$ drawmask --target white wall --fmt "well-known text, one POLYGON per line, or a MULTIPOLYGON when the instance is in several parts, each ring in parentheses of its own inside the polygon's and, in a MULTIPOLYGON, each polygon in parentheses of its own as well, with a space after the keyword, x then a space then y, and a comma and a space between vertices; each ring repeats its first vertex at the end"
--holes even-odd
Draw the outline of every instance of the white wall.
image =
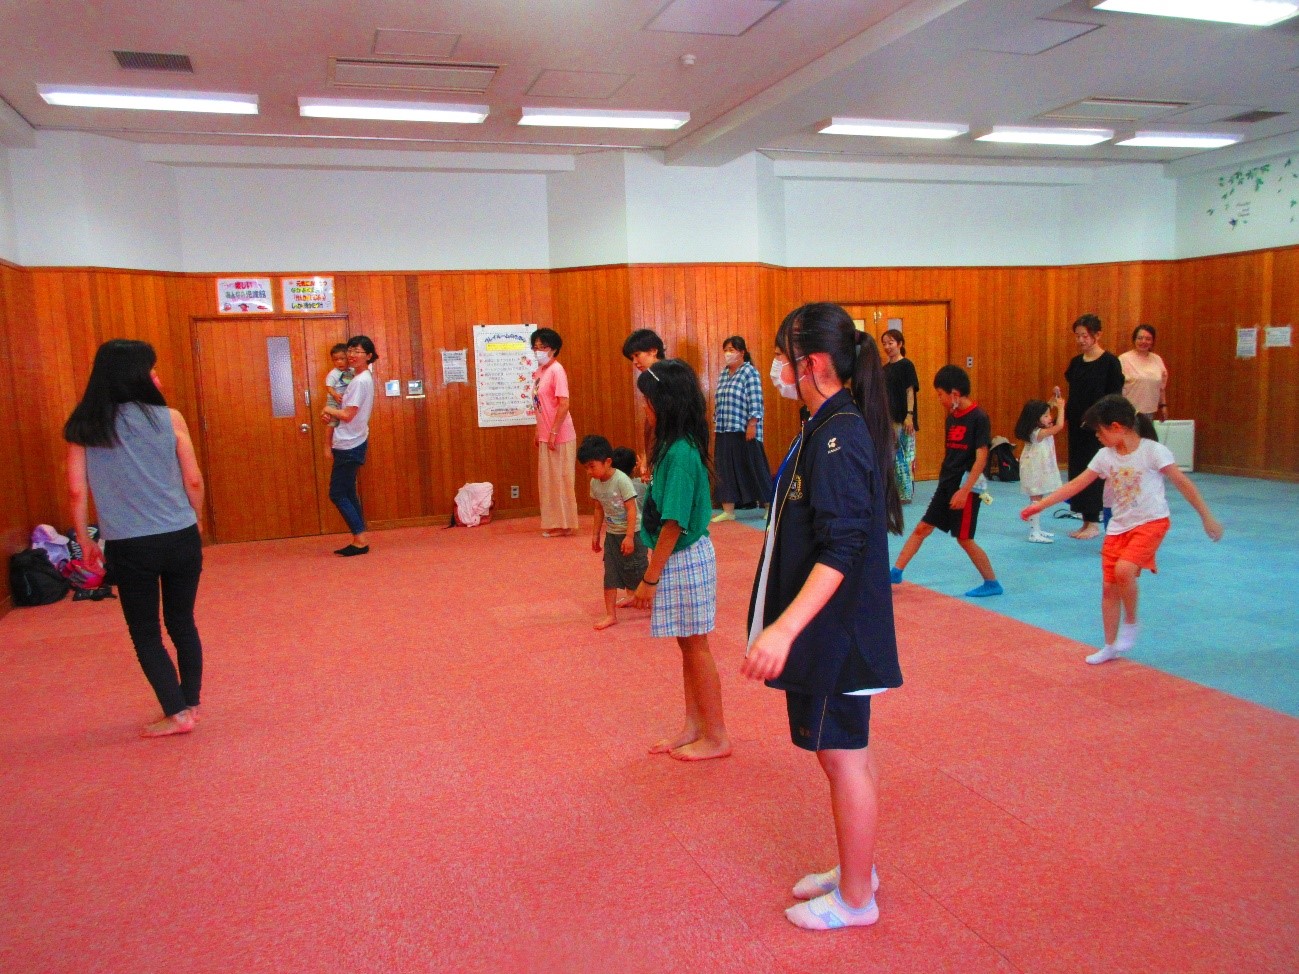
POLYGON ((758 261, 783 267, 787 261, 787 248, 784 182, 776 175, 774 162, 765 156, 757 155, 755 159, 756 197, 758 232, 758 261))
POLYGON ((1176 257, 1176 184, 1159 166, 1145 165, 1108 166, 1090 171, 1090 182, 1065 188, 1062 197, 1062 257, 1065 263, 1078 264, 1141 260, 1168 260, 1176 257))
POLYGON ((792 266, 877 266, 1026 265, 1062 263, 1060 187, 1028 185, 1010 187, 984 184, 905 183, 793 179, 785 182, 787 262, 792 266))
POLYGON ((184 269, 191 272, 252 271, 483 269, 540 268, 548 266, 546 177, 536 173, 425 172, 184 167, 176 169, 184 269))
POLYGON ((548 190, 549 254, 551 268, 628 263, 627 206, 624 153, 616 151, 576 155, 573 171, 550 174, 547 178, 548 190))
POLYGON ((8 149, 19 262, 25 265, 85 265, 180 271, 175 189, 170 169, 139 160, 136 144, 97 136, 72 133, 38 132, 33 146, 8 149))
POLYGON ((15 263, 20 263, 20 258, 15 218, 13 190, 10 175, 9 152, 0 151, 0 258, 15 263))
POLYGON ((636 152, 625 155, 629 261, 636 263, 701 262, 750 262, 760 260, 756 155, 749 155, 715 168, 666 166, 660 152, 636 152))
POLYGON ((1191 257, 1299 244, 1299 150, 1252 161, 1243 161, 1223 168, 1183 175, 1177 181, 1177 253, 1179 257, 1191 257))

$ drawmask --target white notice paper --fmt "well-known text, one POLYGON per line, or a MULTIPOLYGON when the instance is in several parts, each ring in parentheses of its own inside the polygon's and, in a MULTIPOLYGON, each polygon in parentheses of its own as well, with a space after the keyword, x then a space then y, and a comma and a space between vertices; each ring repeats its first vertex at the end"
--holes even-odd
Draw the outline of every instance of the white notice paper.
POLYGON ((1288 348, 1292 346, 1291 325, 1269 326, 1265 328, 1265 348, 1288 348))
POLYGON ((473 325, 479 427, 494 427, 536 425, 532 372, 537 368, 531 347, 531 337, 537 326, 532 324, 512 325, 473 325))
POLYGON ((456 383, 468 383, 467 350, 444 350, 442 352, 443 381, 445 385, 456 383))
POLYGON ((1258 331, 1257 327, 1242 327, 1237 329, 1237 335, 1236 358, 1241 359, 1247 359, 1257 357, 1257 345, 1258 331))

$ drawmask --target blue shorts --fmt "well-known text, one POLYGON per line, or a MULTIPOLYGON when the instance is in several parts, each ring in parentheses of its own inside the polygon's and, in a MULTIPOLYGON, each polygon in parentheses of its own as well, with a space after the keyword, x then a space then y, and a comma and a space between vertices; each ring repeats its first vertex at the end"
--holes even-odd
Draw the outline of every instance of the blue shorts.
POLYGON ((868 747, 871 696, 838 694, 822 696, 786 691, 787 706, 792 743, 808 751, 834 750, 856 750, 868 747))

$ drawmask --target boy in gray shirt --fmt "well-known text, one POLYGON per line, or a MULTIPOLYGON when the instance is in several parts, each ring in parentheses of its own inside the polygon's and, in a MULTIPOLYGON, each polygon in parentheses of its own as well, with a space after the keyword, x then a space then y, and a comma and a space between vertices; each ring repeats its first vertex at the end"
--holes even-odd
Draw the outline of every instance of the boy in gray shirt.
POLYGON ((617 623, 616 597, 619 587, 633 592, 640 583, 648 564, 648 551, 637 536, 638 510, 635 486, 627 475, 613 466, 611 444, 603 436, 586 436, 578 448, 577 459, 591 478, 590 493, 595 502, 592 551, 603 551, 605 616, 595 624, 596 631, 605 629, 617 623))

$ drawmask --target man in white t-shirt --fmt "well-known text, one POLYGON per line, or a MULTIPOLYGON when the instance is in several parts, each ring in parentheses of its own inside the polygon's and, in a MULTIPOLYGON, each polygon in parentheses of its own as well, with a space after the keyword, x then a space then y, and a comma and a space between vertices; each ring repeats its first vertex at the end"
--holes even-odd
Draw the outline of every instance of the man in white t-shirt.
POLYGON ((1025 507, 1020 516, 1026 520, 1050 506, 1074 496, 1100 478, 1104 478, 1112 512, 1102 549, 1103 590, 1102 611, 1105 640, 1103 648, 1085 658, 1091 665, 1106 662, 1134 648, 1139 632, 1137 617, 1137 580, 1143 567, 1156 572, 1155 554, 1170 526, 1170 513, 1165 494, 1165 480, 1171 481, 1201 516, 1205 532, 1214 542, 1222 538, 1223 526, 1213 517, 1195 485, 1180 471, 1171 452, 1158 442, 1142 438, 1137 431, 1137 413, 1132 403, 1120 395, 1110 394, 1095 403, 1083 416, 1083 425, 1094 431, 1103 448, 1090 460, 1087 469, 1058 490, 1025 507))

